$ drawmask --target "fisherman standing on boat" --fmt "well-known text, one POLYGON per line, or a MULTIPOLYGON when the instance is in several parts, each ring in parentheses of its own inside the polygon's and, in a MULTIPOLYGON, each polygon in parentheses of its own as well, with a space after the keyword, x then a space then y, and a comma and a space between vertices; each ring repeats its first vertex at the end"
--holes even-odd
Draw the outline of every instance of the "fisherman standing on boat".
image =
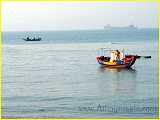
POLYGON ((120 60, 120 53, 117 49, 116 51, 112 51, 111 53, 111 57, 110 62, 114 62, 118 60, 120 60))
POLYGON ((119 50, 116 50, 116 60, 120 60, 120 54, 119 50))

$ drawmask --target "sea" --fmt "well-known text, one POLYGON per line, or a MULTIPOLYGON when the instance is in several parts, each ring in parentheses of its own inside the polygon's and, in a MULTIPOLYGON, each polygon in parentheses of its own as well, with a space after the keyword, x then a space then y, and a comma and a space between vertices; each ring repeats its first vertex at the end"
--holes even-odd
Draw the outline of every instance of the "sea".
POLYGON ((140 28, 138 29, 126 29, 128 30, 120 29, 108 30, 104 29, 90 30, 42 31, 4 32, 2 34, 2 112, 2 118, 157 118, 158 116, 158 28, 140 28), (98 64, 96 60, 97 56, 101 55, 100 48, 124 50, 125 54, 133 54, 143 56, 151 56, 151 59, 139 58, 130 69, 116 69, 103 67, 98 64), (42 41, 24 41, 23 38, 29 37, 41 37, 42 41))

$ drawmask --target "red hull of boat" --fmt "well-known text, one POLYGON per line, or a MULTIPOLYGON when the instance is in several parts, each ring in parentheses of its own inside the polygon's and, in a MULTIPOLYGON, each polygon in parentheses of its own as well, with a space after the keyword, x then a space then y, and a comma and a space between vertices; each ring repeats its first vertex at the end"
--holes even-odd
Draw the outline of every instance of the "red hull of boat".
POLYGON ((102 56, 98 57, 97 58, 98 63, 104 66, 112 68, 130 68, 135 62, 137 58, 137 56, 133 55, 129 55, 131 56, 127 56, 127 58, 124 58, 124 62, 125 61, 123 64, 113 64, 115 65, 111 64, 113 65, 107 64, 106 65, 104 60, 102 60, 102 56), (130 59, 129 60, 126 62, 126 59, 130 59))

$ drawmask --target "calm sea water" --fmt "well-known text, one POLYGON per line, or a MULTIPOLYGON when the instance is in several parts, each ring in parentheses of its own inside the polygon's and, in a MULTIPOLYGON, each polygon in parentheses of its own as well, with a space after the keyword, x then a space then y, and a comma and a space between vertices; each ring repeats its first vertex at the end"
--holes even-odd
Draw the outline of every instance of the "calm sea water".
POLYGON ((32 32, 7 32, 3 33, 3 89, 2 116, 6 118, 45 118, 61 117, 68 118, 106 118, 110 117, 114 118, 116 117, 120 118, 129 117, 133 118, 140 117, 157 117, 158 113, 158 104, 157 106, 158 98, 157 94, 158 84, 157 38, 158 39, 157 29, 139 29, 141 30, 127 31, 108 31, 102 30, 74 31, 32 32), (113 49, 120 49, 125 48, 127 53, 142 55, 151 55, 152 59, 138 59, 131 69, 116 69, 102 68, 96 61, 96 57, 98 54, 97 49, 101 47, 107 47, 113 49), (26 35, 33 36, 40 36, 44 40, 35 42, 27 42, 22 40, 26 35))

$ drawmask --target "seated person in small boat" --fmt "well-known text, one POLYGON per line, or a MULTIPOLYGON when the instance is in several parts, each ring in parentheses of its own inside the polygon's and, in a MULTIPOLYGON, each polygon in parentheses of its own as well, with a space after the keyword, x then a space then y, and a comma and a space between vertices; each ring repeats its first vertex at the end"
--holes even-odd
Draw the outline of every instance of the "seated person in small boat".
POLYGON ((27 40, 29 40, 29 37, 27 37, 27 40))

